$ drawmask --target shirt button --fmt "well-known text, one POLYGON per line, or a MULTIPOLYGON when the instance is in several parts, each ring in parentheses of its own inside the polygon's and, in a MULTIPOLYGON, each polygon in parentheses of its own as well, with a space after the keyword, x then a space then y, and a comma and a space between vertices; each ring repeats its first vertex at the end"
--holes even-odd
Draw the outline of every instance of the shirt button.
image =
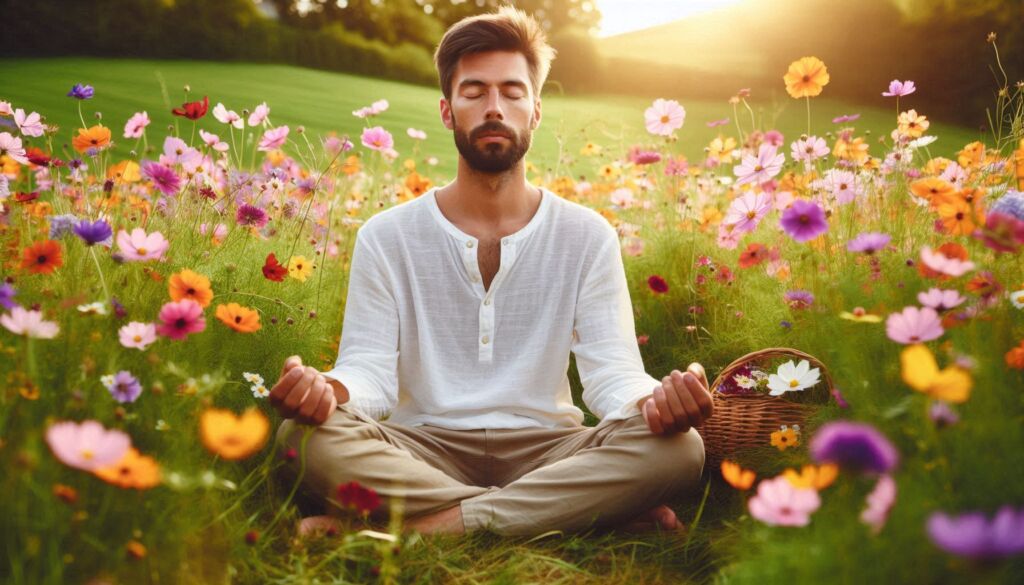
POLYGON ((483 344, 487 344, 489 341, 489 337, 485 335, 486 336, 483 336, 481 340, 483 344))
POLYGON ((485 299, 484 303, 485 305, 489 305, 491 304, 491 300, 488 298, 489 299, 485 299))
POLYGON ((467 241, 466 244, 467 248, 473 248, 474 244, 474 242, 472 241, 467 241))
POLYGON ((475 275, 471 277, 471 281, 475 283, 475 282, 479 282, 479 277, 478 279, 475 275))

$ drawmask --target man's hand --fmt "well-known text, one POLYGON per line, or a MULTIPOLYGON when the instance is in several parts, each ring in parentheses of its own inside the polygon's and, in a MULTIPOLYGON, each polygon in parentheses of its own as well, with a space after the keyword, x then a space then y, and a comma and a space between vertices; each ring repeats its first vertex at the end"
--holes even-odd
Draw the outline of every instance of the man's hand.
POLYGON ((285 361, 280 378, 271 390, 269 397, 270 402, 284 418, 295 418, 297 423, 319 425, 326 421, 337 407, 338 403, 333 386, 329 384, 327 378, 314 368, 309 366, 303 366, 299 356, 291 356, 285 361))
POLYGON ((649 427, 654 434, 665 435, 687 431, 692 427, 699 426, 713 415, 713 403, 704 369, 699 363, 691 363, 685 374, 676 369, 662 380, 662 386, 654 389, 652 396, 642 399, 638 404, 649 427))

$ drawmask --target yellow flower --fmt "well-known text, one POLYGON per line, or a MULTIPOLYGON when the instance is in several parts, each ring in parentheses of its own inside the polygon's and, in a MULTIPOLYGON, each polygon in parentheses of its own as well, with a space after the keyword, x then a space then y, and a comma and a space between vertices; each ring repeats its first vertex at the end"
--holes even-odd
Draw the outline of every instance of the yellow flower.
POLYGON ((116 184, 138 182, 141 178, 140 167, 136 162, 129 160, 123 160, 109 168, 107 172, 107 178, 114 180, 116 184))
POLYGON ((824 464, 820 466, 808 465, 804 465, 800 472, 790 468, 784 471, 784 477, 793 485, 798 488, 812 488, 816 490, 821 490, 829 486, 834 482, 838 475, 839 467, 835 464, 824 464))
POLYGON ((587 142, 580 150, 580 154, 583 156, 592 156, 600 154, 603 148, 599 145, 591 142, 587 142))
POLYGON ((313 270, 313 263, 301 255, 291 257, 288 264, 289 276, 304 283, 313 270))
POLYGON ((898 117, 898 130, 900 134, 908 137, 917 138, 921 137, 931 124, 924 115, 919 115, 914 108, 907 111, 900 113, 898 117))
POLYGON ((724 137, 720 135, 713 139, 709 145, 707 154, 708 158, 716 160, 722 164, 726 164, 732 162, 732 152, 737 148, 737 141, 732 137, 724 137))
POLYGON ((599 170, 599 174, 603 179, 608 180, 613 180, 619 177, 620 173, 619 169, 613 165, 607 164, 602 166, 599 170))
POLYGON ((791 428, 784 426, 779 431, 771 432, 771 445, 777 447, 780 451, 784 451, 785 449, 799 445, 799 431, 795 428, 791 428))
POLYGON ((739 464, 724 459, 721 464, 721 471, 724 479, 733 487, 740 490, 749 490, 757 476, 754 471, 741 468, 739 464))
POLYGON ((112 465, 94 470, 94 474, 103 480, 113 485, 124 488, 147 489, 158 485, 161 481, 159 464, 152 458, 141 454, 134 448, 130 448, 125 454, 120 461, 112 465))
POLYGON ((924 344, 913 344, 903 350, 900 357, 902 370, 902 378, 910 387, 933 398, 954 403, 964 403, 969 397, 973 382, 968 372, 956 366, 950 366, 940 371, 934 356, 924 344))
POLYGON ((250 407, 239 417, 229 410, 213 408, 207 410, 202 413, 200 422, 201 438, 204 445, 208 450, 224 459, 231 460, 243 459, 260 450, 268 438, 269 422, 266 416, 254 407, 250 407))
POLYGON ((819 95, 830 78, 824 63, 816 57, 811 56, 802 58, 791 63, 784 79, 787 91, 793 98, 812 97, 819 95))
POLYGON ((881 316, 869 313, 868 313, 861 307, 855 307, 852 312, 842 311, 839 316, 844 319, 862 323, 878 323, 882 320, 881 316))

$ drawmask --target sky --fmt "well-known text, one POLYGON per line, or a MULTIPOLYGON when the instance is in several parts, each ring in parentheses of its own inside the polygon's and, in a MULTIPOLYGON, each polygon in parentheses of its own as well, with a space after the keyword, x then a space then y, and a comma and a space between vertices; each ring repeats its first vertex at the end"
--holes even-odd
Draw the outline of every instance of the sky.
POLYGON ((680 19, 699 13, 705 12, 733 4, 741 0, 596 0, 596 4, 602 15, 602 21, 599 28, 598 37, 605 37, 650 27, 680 19))

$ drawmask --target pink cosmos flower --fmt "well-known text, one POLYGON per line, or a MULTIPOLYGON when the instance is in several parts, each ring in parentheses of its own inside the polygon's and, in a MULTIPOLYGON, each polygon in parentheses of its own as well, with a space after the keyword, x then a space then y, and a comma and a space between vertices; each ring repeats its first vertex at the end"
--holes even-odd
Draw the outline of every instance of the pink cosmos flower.
POLYGON ((176 194, 181 186, 181 178, 170 168, 162 164, 151 161, 144 161, 141 167, 142 175, 152 181, 155 187, 165 194, 170 195, 176 194))
POLYGON ((124 129, 124 138, 140 138, 143 134, 146 127, 150 124, 150 120, 146 111, 133 114, 133 115, 126 123, 124 129))
POLYGON ((828 231, 829 228, 824 210, 815 202, 797 199, 782 213, 780 223, 784 230, 795 240, 799 242, 806 242, 828 231))
POLYGON ((870 526, 873 534, 878 534, 884 526, 890 511, 895 502, 897 493, 896 484, 890 475, 882 475, 877 482, 875 487, 868 495, 866 499, 867 506, 860 515, 860 520, 870 526))
POLYGON ((686 110, 675 100, 667 100, 658 98, 645 111, 645 125, 648 132, 655 135, 668 136, 684 125, 686 110))
POLYGON ((939 312, 955 308, 967 300, 957 290, 932 288, 927 291, 920 292, 917 297, 920 303, 926 307, 930 307, 939 312))
POLYGON ((758 485, 757 494, 748 501, 748 508, 753 517, 767 524, 775 526, 804 526, 810 523, 810 515, 820 507, 821 501, 816 490, 807 488, 796 488, 785 476, 781 476, 761 481, 758 485))
POLYGON ((953 277, 958 277, 972 270, 975 266, 973 262, 948 257, 940 252, 933 251, 930 247, 926 246, 921 249, 921 260, 927 267, 937 272, 953 277))
POLYGON ((733 225, 733 230, 742 233, 746 233, 754 231, 762 219, 771 208, 771 199, 763 193, 752 193, 748 192, 741 197, 733 200, 723 220, 724 224, 733 225))
POLYGON ((778 147, 783 145, 784 141, 784 135, 777 130, 770 130, 764 133, 763 138, 764 142, 773 146, 778 147))
POLYGON ((37 112, 33 112, 27 115, 23 109, 19 108, 14 113, 14 117, 16 125, 24 136, 38 137, 43 135, 45 128, 41 121, 41 116, 37 112))
POLYGON ((120 460, 131 446, 130 436, 119 430, 107 430, 96 420, 85 420, 81 424, 71 421, 58 422, 52 425, 46 430, 46 441, 56 458, 66 465, 87 471, 91 471, 114 464, 120 460))
POLYGON ((267 130, 261 139, 258 148, 259 151, 270 151, 278 148, 284 144, 289 133, 289 127, 286 125, 280 127, 267 130))
POLYGON ((735 185, 740 185, 751 182, 762 183, 770 179, 779 173, 785 160, 784 154, 778 153, 776 148, 768 144, 760 144, 757 156, 749 154, 744 154, 740 165, 735 166, 733 170, 738 178, 735 185))
POLYGON ((137 261, 160 260, 169 247, 169 241, 165 239, 161 232, 157 231, 148 234, 141 228, 135 227, 130 234, 124 230, 118 230, 117 243, 126 260, 137 261))
POLYGON ((220 152, 224 152, 228 150, 229 146, 227 143, 220 140, 219 136, 211 133, 208 133, 200 129, 199 133, 203 141, 214 150, 220 152))
POLYGON ((156 332, 161 335, 176 340, 182 340, 190 334, 203 331, 206 325, 201 304, 191 299, 186 298, 181 300, 164 304, 159 313, 161 324, 156 327, 156 332))
POLYGON ((712 128, 728 124, 730 122, 730 118, 722 118, 724 119, 715 120, 707 122, 706 125, 707 127, 712 128))
POLYGON ((737 248, 739 241, 744 233, 742 231, 734 229, 733 225, 726 224, 724 223, 720 224, 716 240, 717 245, 722 248, 732 250, 737 248))
POLYGON ((793 159, 807 163, 828 155, 830 151, 825 140, 816 136, 809 136, 797 140, 791 144, 791 155, 793 159))
POLYGON ((424 140, 427 138, 427 134, 424 131, 413 128, 408 128, 407 131, 408 136, 416 140, 424 140))
POLYGON ((889 338, 899 343, 906 344, 920 343, 936 339, 944 334, 944 330, 939 317, 935 309, 928 307, 920 308, 909 306, 904 308, 902 312, 893 313, 889 315, 886 321, 886 332, 889 338))
POLYGON ((0 116, 13 116, 13 109, 11 103, 6 101, 0 100, 0 116))
POLYGON ((882 93, 881 95, 887 97, 900 97, 908 95, 915 92, 916 88, 914 82, 909 80, 901 82, 901 81, 895 79, 890 82, 888 91, 882 93))
POLYGON ((821 180, 815 182, 816 186, 828 190, 839 204, 845 204, 850 203, 855 200, 860 193, 857 182, 856 177, 853 172, 847 170, 833 169, 829 169, 821 180))
POLYGON ((156 341, 156 328, 154 324, 137 322, 132 321, 123 326, 119 330, 119 340, 122 345, 127 348, 134 348, 141 351, 146 349, 148 346, 156 341))
POLYGON ((20 306, 14 306, 10 312, 0 315, 0 324, 16 335, 24 335, 32 338, 51 339, 55 337, 59 331, 58 323, 43 320, 41 311, 35 310, 27 310, 20 306))
POLYGON ((239 114, 232 110, 227 110, 223 104, 218 102, 213 109, 213 114, 215 118, 222 123, 231 125, 238 129, 244 129, 244 121, 239 114))
POLYGON ((382 152, 393 148, 393 138, 391 134, 380 126, 376 126, 365 129, 362 133, 361 138, 363 146, 375 150, 382 152))
POLYGON ((194 167, 201 163, 202 155, 198 150, 190 146, 181 139, 173 136, 167 136, 164 142, 162 155, 159 158, 159 163, 168 167, 176 165, 180 165, 188 167, 194 167))
POLYGON ((247 121, 250 127, 261 125, 266 120, 270 112, 270 110, 265 101, 254 108, 247 121))
POLYGON ((20 137, 16 137, 7 132, 0 132, 0 156, 6 155, 16 162, 23 165, 28 165, 30 161, 28 159, 20 137))

